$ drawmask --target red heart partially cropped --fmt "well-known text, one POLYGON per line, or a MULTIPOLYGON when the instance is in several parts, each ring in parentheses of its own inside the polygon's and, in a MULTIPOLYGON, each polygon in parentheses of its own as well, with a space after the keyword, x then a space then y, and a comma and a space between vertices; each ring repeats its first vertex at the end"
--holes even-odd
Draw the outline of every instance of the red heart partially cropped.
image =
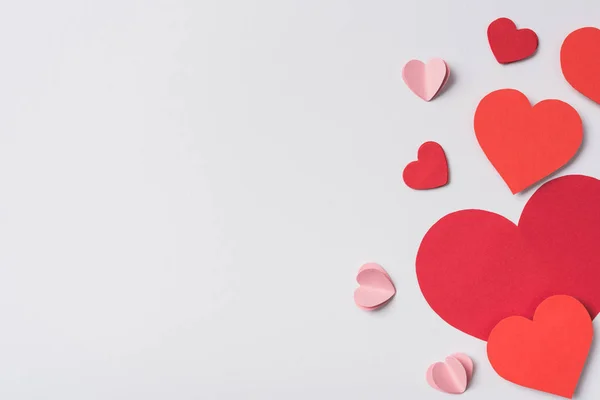
POLYGON ((507 18, 499 18, 492 22, 488 27, 487 36, 492 52, 499 63, 504 64, 522 60, 534 54, 538 45, 538 38, 536 33, 530 29, 518 29, 513 21, 507 18))
POLYGON ((403 178, 406 185, 413 189, 422 190, 427 189, 431 189, 443 186, 448 182, 448 169, 446 157, 443 149, 438 143, 430 141, 421 145, 418 151, 418 160, 410 163, 406 166, 403 172, 403 178))
POLYGON ((572 398, 588 355, 593 335, 593 325, 586 309, 576 298, 558 294, 547 299, 536 309, 533 321, 515 316, 504 319, 493 329, 489 337, 487 348, 488 358, 495 371, 502 377, 516 384, 568 398, 572 398))
POLYGON ((532 318, 537 305, 550 296, 560 294, 570 295, 583 303, 593 318, 600 311, 600 181, 594 178, 580 175, 569 175, 552 180, 543 185, 534 193, 525 206, 517 225, 499 214, 481 210, 463 210, 446 215, 432 226, 422 240, 416 259, 417 278, 424 297, 435 312, 451 325, 464 332, 486 341, 491 330, 501 320, 512 315, 532 318))
POLYGON ((598 72, 600 69, 600 30, 593 27, 586 27, 574 31, 567 36, 562 45, 560 54, 561 66, 564 77, 571 85, 575 89, 595 102, 600 103, 600 76, 598 72))

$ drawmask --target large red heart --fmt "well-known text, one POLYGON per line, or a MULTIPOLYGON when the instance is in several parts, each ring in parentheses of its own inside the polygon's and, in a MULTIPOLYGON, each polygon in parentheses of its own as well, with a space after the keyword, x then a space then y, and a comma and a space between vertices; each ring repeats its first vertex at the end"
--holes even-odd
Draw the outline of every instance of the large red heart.
POLYGON ((514 22, 507 18, 499 18, 492 22, 488 27, 487 35, 490 46, 493 53, 498 62, 503 64, 518 61, 526 58, 534 54, 538 45, 538 38, 536 33, 530 29, 522 29, 518 30, 514 22))
POLYGON ((583 138, 583 130, 581 118, 575 109, 568 104, 559 100, 550 99, 539 102, 532 107, 526 96, 517 90, 511 89, 502 89, 490 93, 481 100, 476 110, 474 120, 474 128, 478 142, 489 160, 507 184, 512 192, 517 193, 549 175, 564 165, 577 153, 583 138))
POLYGON ((491 330, 500 320, 513 315, 531 318, 537 305, 551 295, 564 294, 575 297, 585 305, 593 319, 600 310, 600 181, 594 178, 580 175, 569 175, 552 180, 541 186, 527 202, 517 225, 499 214, 481 210, 463 210, 446 215, 431 227, 422 240, 416 259, 416 273, 422 293, 433 310, 453 327, 486 341, 491 330))
POLYGON ((586 361, 593 337, 593 326, 588 313, 584 306, 575 298, 558 294, 547 299, 536 309, 533 321, 520 317, 510 317, 503 320, 491 331, 487 346, 488 358, 495 371, 502 377, 509 381, 523 386, 569 398, 572 398, 580 376, 586 361))
POLYGON ((567 36, 562 45, 560 54, 561 66, 564 77, 571 85, 575 89, 595 102, 600 103, 600 76, 598 72, 600 69, 600 30, 593 27, 586 27, 574 31, 567 36))

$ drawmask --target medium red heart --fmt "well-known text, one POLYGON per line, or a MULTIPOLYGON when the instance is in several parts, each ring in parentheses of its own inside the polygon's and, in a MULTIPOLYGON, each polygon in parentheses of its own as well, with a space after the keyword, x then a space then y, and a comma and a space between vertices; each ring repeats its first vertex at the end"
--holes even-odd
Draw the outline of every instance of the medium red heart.
POLYGON ((538 45, 538 38, 536 33, 530 29, 517 29, 515 23, 511 20, 507 18, 499 18, 492 22, 488 27, 487 36, 492 52, 499 63, 504 64, 522 60, 534 54, 538 45))
POLYGON ((507 184, 513 193, 518 193, 554 172, 566 164, 577 152, 583 140, 583 130, 582 121, 577 111, 567 103, 553 99, 543 100, 532 107, 527 97, 516 89, 502 89, 490 93, 481 100, 476 110, 474 118, 474 128, 478 142, 487 157, 507 184))
POLYGON ((432 226, 422 240, 416 259, 416 273, 422 293, 433 310, 449 324, 470 335, 486 341, 492 329, 500 320, 513 315, 531 318, 537 305, 551 295, 564 294, 575 297, 585 305, 593 319, 600 310, 600 182, 595 178, 579 175, 569 175, 552 180, 543 185, 534 193, 525 206, 517 225, 499 214, 481 210, 463 210, 446 215, 432 226))
POLYGON ((600 103, 600 76, 598 72, 600 69, 600 30, 593 27, 586 27, 574 31, 567 36, 562 45, 560 54, 561 66, 562 71, 565 78, 571 85, 575 89, 595 102, 600 103))
POLYGON ((501 377, 516 384, 568 398, 572 398, 588 355, 593 335, 593 326, 588 313, 584 306, 575 298, 563 295, 557 295, 544 300, 537 308, 532 321, 522 317, 510 317, 503 320, 495 326, 490 335, 487 346, 488 358, 493 368, 501 377))
POLYGON ((422 190, 427 189, 431 189, 443 186, 448 183, 448 169, 446 157, 443 149, 438 143, 430 141, 421 145, 418 151, 418 160, 410 163, 406 166, 403 172, 403 178, 406 185, 413 189, 422 190))

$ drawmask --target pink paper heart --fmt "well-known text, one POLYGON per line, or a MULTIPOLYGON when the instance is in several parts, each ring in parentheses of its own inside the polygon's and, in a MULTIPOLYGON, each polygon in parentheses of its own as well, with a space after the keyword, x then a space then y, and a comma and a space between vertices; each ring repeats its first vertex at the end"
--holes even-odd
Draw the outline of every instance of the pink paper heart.
POLYGON ((354 300, 358 307, 367 310, 373 310, 382 306, 390 300, 396 293, 395 288, 388 274, 379 264, 370 263, 364 265, 360 268, 356 279, 360 286, 354 291, 354 300))
POLYGON ((462 394, 466 389, 468 380, 467 379, 467 373, 465 368, 459 360, 452 356, 445 358, 445 362, 438 362, 431 365, 428 369, 426 375, 426 379, 430 386, 442 392, 453 394, 462 394))
POLYGON ((434 58, 425 64, 419 60, 411 60, 403 67, 402 74, 402 78, 411 91, 424 100, 429 101, 434 98, 446 83, 450 75, 450 71, 445 61, 439 58, 434 58))

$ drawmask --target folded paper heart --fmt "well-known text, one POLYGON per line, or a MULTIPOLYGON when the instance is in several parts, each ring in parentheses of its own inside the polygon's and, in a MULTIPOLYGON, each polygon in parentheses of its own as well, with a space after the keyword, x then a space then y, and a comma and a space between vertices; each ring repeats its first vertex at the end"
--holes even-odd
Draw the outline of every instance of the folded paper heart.
POLYGON ((600 247, 597 242, 600 235, 600 181, 594 178, 580 175, 568 175, 547 182, 536 191, 526 204, 517 225, 499 214, 481 210, 462 210, 448 214, 433 225, 422 239, 416 258, 416 272, 420 288, 427 302, 440 317, 459 330, 486 341, 492 329, 502 319, 512 316, 532 318, 537 305, 550 296, 561 294, 573 296, 586 306, 593 319, 600 310, 600 247))
POLYGON ((420 190, 437 188, 446 185, 448 181, 448 169, 447 160, 443 149, 438 143, 430 141, 421 145, 418 151, 418 159, 408 164, 403 171, 403 179, 406 185, 410 188, 420 190))
POLYGON ((373 263, 369 263, 364 265, 360 268, 356 279, 360 286, 354 291, 354 299, 357 306, 362 309, 367 310, 374 310, 379 308, 386 304, 395 294, 395 288, 388 274, 380 265, 373 263))
POLYGON ((424 100, 429 101, 433 99, 445 85, 449 77, 450 71, 445 61, 439 58, 434 58, 426 64, 418 60, 411 60, 403 67, 402 74, 402 78, 411 91, 424 100))
POLYGON ((589 314, 583 305, 573 297, 558 294, 545 300, 537 308, 532 320, 518 316, 508 317, 497 324, 490 334, 487 346, 488 358, 495 371, 503 378, 519 385, 569 398, 573 397, 581 373, 586 361, 593 337, 593 326, 589 314))
POLYGON ((466 354, 458 353, 445 358, 445 362, 438 362, 431 365, 428 369, 426 375, 426 380, 430 386, 442 392, 454 394, 459 394, 465 391, 473 373, 473 362, 466 354))
POLYGON ((487 157, 514 194, 523 190, 551 174, 566 164, 577 152, 583 140, 583 130, 581 118, 575 109, 568 104, 559 100, 543 100, 532 107, 525 94, 513 89, 501 89, 486 95, 480 102, 476 110, 474 120, 474 128, 478 142, 487 157))
POLYGON ((492 22, 488 27, 487 34, 489 43, 492 51, 497 61, 502 64, 510 63, 524 59, 534 54, 538 45, 538 38, 536 33, 530 29, 518 29, 513 21, 507 18, 499 18, 492 22))
POLYGON ((600 30, 593 27, 586 27, 574 31, 567 36, 562 45, 560 53, 561 68, 564 76, 571 86, 584 95, 597 103, 600 103, 600 74, 597 73, 600 69, 600 30))

